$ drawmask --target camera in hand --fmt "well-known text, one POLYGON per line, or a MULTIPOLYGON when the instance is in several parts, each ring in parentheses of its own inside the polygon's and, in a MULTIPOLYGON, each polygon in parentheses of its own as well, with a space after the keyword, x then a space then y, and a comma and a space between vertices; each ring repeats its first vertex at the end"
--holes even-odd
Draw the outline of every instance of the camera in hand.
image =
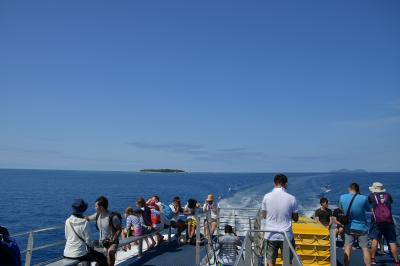
POLYGON ((111 240, 107 238, 108 239, 104 239, 102 242, 102 246, 107 249, 111 246, 112 242, 111 240))

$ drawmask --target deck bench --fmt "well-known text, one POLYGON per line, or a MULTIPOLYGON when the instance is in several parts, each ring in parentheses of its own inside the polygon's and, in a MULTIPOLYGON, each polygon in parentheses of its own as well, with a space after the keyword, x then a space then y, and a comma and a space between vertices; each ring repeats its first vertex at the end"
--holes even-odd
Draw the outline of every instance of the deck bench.
POLYGON ((64 259, 59 260, 52 263, 48 264, 48 266, 91 266, 91 263, 89 262, 81 261, 72 259, 68 259, 64 258, 64 259))

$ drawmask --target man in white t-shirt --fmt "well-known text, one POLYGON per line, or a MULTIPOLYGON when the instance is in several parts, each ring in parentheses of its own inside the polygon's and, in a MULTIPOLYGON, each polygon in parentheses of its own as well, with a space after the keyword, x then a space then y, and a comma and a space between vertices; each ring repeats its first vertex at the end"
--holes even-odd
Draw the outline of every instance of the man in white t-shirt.
MULTIPOLYGON (((298 213, 298 207, 296 199, 294 196, 286 192, 288 184, 288 180, 286 176, 282 174, 277 174, 274 178, 274 188, 271 192, 266 194, 263 199, 261 208, 263 217, 262 230, 267 230, 281 232, 285 232, 294 247, 294 238, 292 230, 292 220, 297 222, 299 218, 298 213)), ((284 238, 281 233, 266 232, 264 235, 266 248, 266 254, 269 266, 274 266, 275 264, 279 249, 281 249, 281 253, 283 253, 283 242, 284 238)), ((292 253, 291 255, 291 259, 292 261, 292 253)))

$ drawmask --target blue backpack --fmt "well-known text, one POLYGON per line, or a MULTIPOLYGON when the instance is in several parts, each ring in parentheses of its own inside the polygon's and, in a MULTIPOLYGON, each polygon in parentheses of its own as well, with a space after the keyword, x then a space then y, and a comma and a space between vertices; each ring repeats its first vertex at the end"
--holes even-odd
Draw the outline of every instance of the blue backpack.
POLYGON ((163 212, 166 218, 170 220, 171 219, 172 219, 174 214, 173 213, 171 208, 169 208, 171 207, 165 204, 162 204, 163 212))

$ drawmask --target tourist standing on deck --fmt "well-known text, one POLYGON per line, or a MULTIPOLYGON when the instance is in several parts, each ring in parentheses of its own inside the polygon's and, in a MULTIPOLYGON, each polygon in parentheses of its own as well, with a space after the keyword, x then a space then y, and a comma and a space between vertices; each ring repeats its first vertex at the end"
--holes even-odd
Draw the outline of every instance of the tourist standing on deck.
POLYGON ((82 261, 96 262, 100 264, 100 266, 108 266, 107 259, 104 254, 96 251, 92 248, 93 243, 92 243, 90 235, 90 227, 87 220, 84 218, 83 214, 87 209, 88 205, 85 201, 81 199, 73 200, 72 207, 72 215, 66 220, 65 225, 65 234, 66 242, 64 250, 64 257, 82 261))
MULTIPOLYGON (((267 230, 284 232, 285 231, 294 248, 294 238, 292 230, 292 220, 297 222, 299 218, 298 213, 298 207, 296 199, 294 196, 286 192, 288 184, 288 180, 286 176, 282 174, 277 174, 274 178, 274 189, 269 193, 264 196, 261 207, 262 215, 265 220, 265 223, 263 223, 262 230, 267 230)), ((279 248, 283 253, 283 246, 284 236, 279 233, 270 233, 266 232, 264 235, 266 248, 266 254, 269 266, 274 266, 276 261, 279 248)), ((290 254, 291 261, 294 254, 290 254)))
POLYGON ((320 203, 321 207, 316 210, 314 215, 315 219, 316 220, 321 223, 324 227, 328 228, 331 226, 332 222, 332 213, 331 209, 328 208, 328 199, 324 197, 323 196, 320 200, 320 203))
POLYGON ((382 235, 389 244, 390 250, 392 254, 396 264, 396 266, 400 266, 398 255, 396 240, 396 230, 391 211, 391 207, 393 200, 390 194, 386 192, 382 183, 374 182, 369 189, 372 193, 369 195, 368 200, 372 208, 371 224, 369 236, 372 240, 371 245, 371 260, 372 264, 375 264, 375 257, 379 240, 382 240, 382 235))
POLYGON ((101 196, 96 200, 95 207, 96 213, 88 217, 87 216, 88 221, 95 221, 97 227, 99 231, 99 241, 103 247, 107 250, 107 254, 108 264, 111 266, 115 265, 115 255, 118 247, 119 241, 119 236, 122 231, 122 226, 120 217, 114 213, 110 213, 108 210, 108 200, 105 196, 101 196))
POLYGON ((212 194, 208 195, 205 202, 203 206, 203 212, 207 215, 209 214, 208 219, 209 217, 209 223, 207 223, 207 218, 205 222, 204 231, 205 237, 209 236, 208 235, 208 232, 209 226, 211 231, 210 236, 212 237, 217 227, 218 208, 218 204, 214 204, 214 197, 212 194))
POLYGON ((370 211, 370 207, 368 203, 368 197, 360 194, 359 186, 356 182, 349 185, 348 191, 349 193, 340 196, 339 206, 343 211, 346 215, 348 219, 348 224, 345 224, 345 233, 344 256, 344 264, 349 266, 351 258, 351 252, 353 244, 356 238, 358 238, 358 242, 360 247, 362 248, 364 260, 365 265, 371 265, 370 253, 368 249, 368 225, 366 216, 366 212, 370 211))

